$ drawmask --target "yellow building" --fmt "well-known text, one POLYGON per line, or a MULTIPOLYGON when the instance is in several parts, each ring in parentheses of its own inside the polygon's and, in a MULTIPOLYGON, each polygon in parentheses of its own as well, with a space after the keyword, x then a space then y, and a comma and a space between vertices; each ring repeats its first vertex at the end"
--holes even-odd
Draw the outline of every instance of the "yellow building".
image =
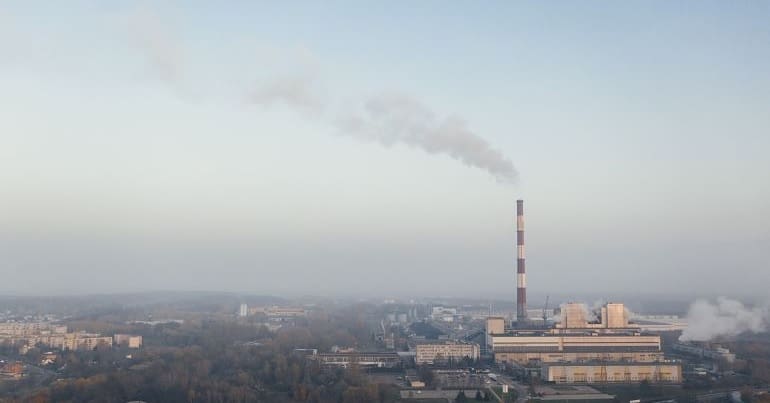
POLYGON ((592 312, 583 303, 569 303, 562 306, 558 322, 554 329, 590 329, 598 331, 612 331, 612 329, 639 329, 638 325, 629 323, 629 314, 622 303, 608 303, 601 307, 598 311, 592 312))
POLYGON ((68 333, 64 339, 61 349, 66 350, 93 350, 99 347, 112 347, 113 338, 108 336, 100 336, 99 334, 79 333, 68 333))
POLYGON ((660 336, 656 335, 622 334, 552 334, 545 332, 536 333, 530 332, 526 334, 518 333, 498 335, 490 335, 490 346, 496 362, 508 362, 520 364, 528 364, 534 361, 546 363, 585 361, 618 361, 655 362, 663 359, 660 336))
POLYGON ((613 361, 656 362, 664 359, 659 335, 642 334, 638 327, 628 322, 628 314, 623 304, 615 303, 606 304, 597 312, 591 313, 583 304, 572 303, 562 306, 559 323, 553 328, 545 329, 504 329, 505 322, 503 318, 491 317, 487 319, 487 346, 494 355, 496 362, 507 362, 522 365, 545 363, 594 361, 613 361))
POLYGON ((633 383, 646 381, 653 383, 681 383, 682 379, 681 366, 676 363, 619 363, 563 364, 545 365, 541 369, 543 379, 550 382, 561 383, 633 383))

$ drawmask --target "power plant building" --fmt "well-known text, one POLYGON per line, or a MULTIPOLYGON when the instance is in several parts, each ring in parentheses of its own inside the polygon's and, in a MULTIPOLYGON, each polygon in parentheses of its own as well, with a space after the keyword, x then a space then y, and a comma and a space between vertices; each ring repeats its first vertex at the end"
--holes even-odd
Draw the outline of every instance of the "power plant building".
POLYGON ((495 362, 523 365, 542 363, 604 361, 656 362, 664 359, 660 336, 643 334, 634 326, 629 324, 623 304, 611 303, 601 308, 601 321, 591 322, 587 319, 587 310, 583 304, 570 303, 562 307, 562 320, 552 329, 503 329, 503 318, 489 318, 487 322, 487 345, 494 354, 495 362))
POLYGON ((555 325, 549 328, 545 317, 542 324, 535 326, 535 322, 528 319, 526 296, 526 279, 523 200, 517 200, 517 224, 516 319, 509 328, 504 317, 488 317, 486 323, 486 350, 493 354, 495 362, 509 364, 523 371, 539 373, 542 379, 558 383, 609 382, 627 383, 644 381, 678 383, 682 380, 681 367, 678 363, 665 359, 660 335, 643 333, 638 325, 630 323, 629 314, 623 303, 608 303, 595 311, 591 311, 582 303, 570 303, 562 305, 555 325))
POLYGON ((558 329, 589 329, 593 330, 602 329, 609 329, 613 330, 620 329, 629 329, 638 330, 638 326, 629 324, 629 316, 623 303, 608 303, 601 307, 597 315, 599 320, 595 322, 590 321, 588 316, 589 314, 588 310, 584 304, 576 303, 569 303, 562 307, 560 315, 562 319, 554 326, 558 329))
POLYGON ((630 363, 617 362, 613 363, 595 363, 585 364, 561 363, 544 365, 542 369, 542 379, 549 382, 577 384, 578 383, 632 383, 646 381, 653 383, 680 383, 682 379, 682 370, 679 364, 663 362, 657 363, 630 363))

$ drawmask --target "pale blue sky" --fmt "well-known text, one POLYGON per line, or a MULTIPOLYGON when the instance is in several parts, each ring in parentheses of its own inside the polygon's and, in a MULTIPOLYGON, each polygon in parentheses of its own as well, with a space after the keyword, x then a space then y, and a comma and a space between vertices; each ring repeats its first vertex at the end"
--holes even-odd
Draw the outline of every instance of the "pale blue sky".
POLYGON ((2 293, 202 289, 284 293, 354 293, 513 296, 514 286, 514 200, 526 198, 529 283, 532 293, 664 293, 700 285, 693 294, 762 294, 770 277, 770 28, 770 4, 763 2, 298 2, 289 4, 245 2, 19 2, 0 1, 0 266, 2 293), (337 123, 380 94, 398 94, 419 103, 439 119, 455 116, 514 164, 520 177, 516 185, 500 183, 487 171, 398 142, 388 147, 340 133, 337 123), (29 282, 30 275, 48 280, 41 284, 29 282))

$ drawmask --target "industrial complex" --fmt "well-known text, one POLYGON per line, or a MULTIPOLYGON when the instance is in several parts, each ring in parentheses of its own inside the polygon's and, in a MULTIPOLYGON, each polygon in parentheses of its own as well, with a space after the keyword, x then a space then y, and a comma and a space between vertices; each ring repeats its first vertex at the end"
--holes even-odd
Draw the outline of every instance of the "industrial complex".
MULTIPOLYGON (((379 331, 376 338, 385 350, 380 352, 360 351, 354 348, 335 348, 330 352, 319 352, 313 348, 307 358, 324 368, 347 367, 354 364, 362 368, 392 369, 425 366, 440 368, 468 368, 484 366, 529 379, 536 377, 546 382, 577 384, 616 383, 637 383, 641 382, 677 384, 682 382, 682 367, 680 363, 665 356, 660 333, 648 329, 675 329, 683 324, 676 318, 668 316, 662 325, 655 317, 645 317, 641 325, 633 321, 630 312, 622 302, 611 302, 592 309, 579 302, 565 303, 550 311, 545 306, 541 312, 527 310, 527 296, 524 201, 516 200, 516 294, 515 315, 509 310, 493 312, 492 308, 475 305, 449 306, 432 304, 420 305, 413 302, 399 306, 393 301, 385 301, 386 311, 379 323, 379 331)), ((268 319, 283 318, 281 323, 286 324, 306 313, 301 308, 249 309, 250 314, 259 313, 267 315, 268 319)), ((494 375, 489 382, 497 382, 494 375)))
POLYGON ((517 200, 517 318, 508 322, 505 317, 488 317, 486 321, 486 345, 495 362, 513 365, 523 371, 537 374, 543 379, 559 383, 604 382, 637 382, 641 381, 681 383, 681 366, 664 357, 660 335, 646 333, 637 325, 630 323, 628 312, 623 303, 607 303, 594 312, 581 303, 569 303, 561 305, 554 324, 549 327, 546 322, 536 324, 529 320, 527 313, 524 221, 523 200, 517 200))
MULTIPOLYGON (((524 202, 516 200, 515 280, 510 279, 513 267, 505 269, 508 285, 505 299, 441 297, 369 297, 354 301, 306 297, 291 299, 244 295, 219 299, 181 300, 176 306, 161 302, 155 310, 134 308, 108 312, 99 322, 55 313, 0 311, 0 383, 15 386, 75 379, 97 367, 136 378, 146 370, 156 374, 187 367, 187 359, 202 359, 203 348, 189 348, 190 339, 221 347, 194 369, 207 368, 215 360, 238 357, 239 374, 249 374, 260 385, 294 377, 294 394, 302 401, 343 401, 313 399, 307 387, 317 382, 326 392, 342 385, 387 385, 386 393, 406 401, 462 401, 537 402, 635 401, 649 403, 680 401, 723 401, 751 382, 758 386, 751 394, 770 393, 770 364, 751 356, 763 343, 762 336, 754 336, 742 345, 729 339, 704 340, 681 336, 692 316, 679 318, 680 307, 645 306, 638 299, 588 304, 572 300, 573 296, 546 293, 545 304, 528 306, 524 202), (166 365, 172 355, 180 360, 176 366, 166 365), (634 313, 627 307, 644 306, 644 312, 634 313), (551 297, 560 301, 549 306, 551 297)), ((352 401, 377 401, 373 395, 352 401)), ((262 401, 274 401, 272 391, 262 401)), ((356 386, 358 392, 376 389, 356 386)), ((513 258, 513 247, 504 252, 513 258)))

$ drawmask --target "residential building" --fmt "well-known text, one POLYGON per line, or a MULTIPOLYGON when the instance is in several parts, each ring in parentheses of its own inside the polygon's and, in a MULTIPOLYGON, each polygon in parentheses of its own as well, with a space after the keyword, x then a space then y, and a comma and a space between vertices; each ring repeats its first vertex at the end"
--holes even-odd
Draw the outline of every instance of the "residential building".
POLYGON ((415 361, 418 364, 427 364, 442 363, 450 361, 460 361, 464 359, 478 360, 480 352, 479 344, 473 343, 467 343, 447 341, 443 343, 430 343, 418 344, 415 348, 416 352, 415 361))

